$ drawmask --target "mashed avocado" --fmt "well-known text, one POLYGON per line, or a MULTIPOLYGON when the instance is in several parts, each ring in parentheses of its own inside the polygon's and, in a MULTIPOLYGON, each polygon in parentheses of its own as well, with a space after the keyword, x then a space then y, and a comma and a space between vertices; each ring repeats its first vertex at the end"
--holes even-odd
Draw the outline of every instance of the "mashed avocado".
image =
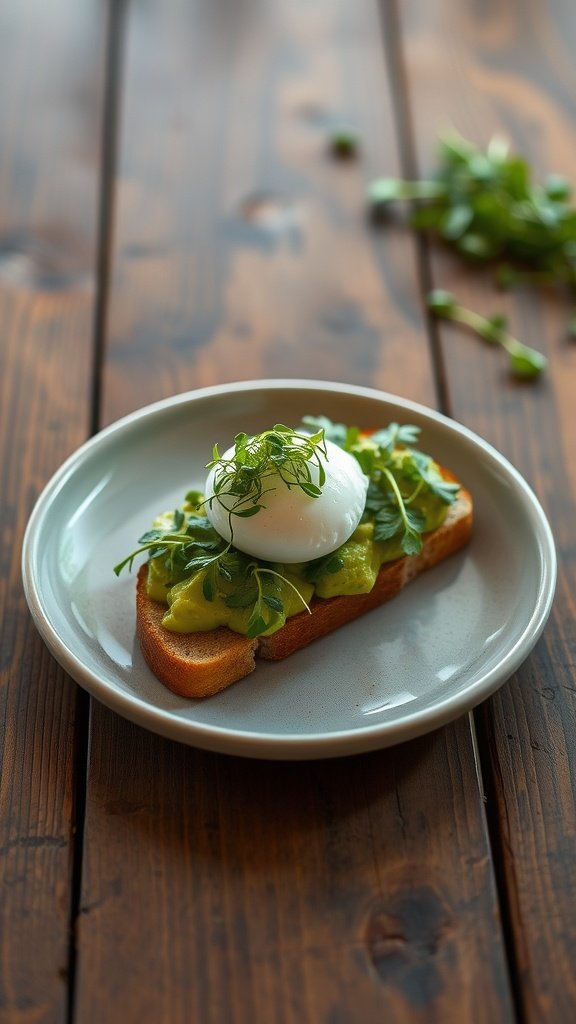
MULTIPOLYGON (((382 565, 405 556, 401 542, 398 538, 378 541, 374 539, 374 523, 369 521, 360 524, 350 538, 337 552, 343 567, 335 572, 321 574, 317 580, 315 592, 318 597, 327 598, 343 595, 354 595, 371 592, 382 565)), ((432 497, 427 496, 421 500, 419 509, 425 517, 425 530, 430 531, 440 526, 447 513, 447 506, 432 497)))
MULTIPOLYGON (((202 572, 167 588, 167 574, 161 559, 152 559, 149 564, 147 591, 150 597, 168 602, 169 608, 163 619, 163 625, 170 630, 183 633, 212 630, 220 626, 226 626, 236 632, 246 634, 252 613, 256 592, 248 605, 243 607, 231 606, 225 602, 234 592, 234 587, 225 581, 221 584, 221 591, 209 602, 203 595, 204 576, 202 572)), ((267 607, 272 621, 259 635, 267 635, 282 627, 288 617, 301 612, 313 596, 314 586, 295 573, 279 566, 282 571, 283 578, 273 577, 273 595, 282 607, 282 611, 267 607)))
MULTIPOLYGON (((313 573, 314 583, 309 580, 309 565, 274 565, 271 569, 275 576, 263 574, 263 587, 273 606, 266 605, 270 622, 258 635, 269 635, 283 626, 287 618, 302 611, 314 595, 321 598, 368 593, 374 585, 382 564, 403 557, 404 553, 400 539, 374 540, 374 522, 369 520, 360 524, 346 543, 335 552, 339 564, 329 569, 330 558, 324 560, 317 573, 313 573)), ((244 603, 241 595, 234 601, 238 583, 221 579, 217 592, 208 601, 204 594, 205 570, 174 583, 164 557, 154 557, 148 563, 147 593, 151 598, 169 604, 162 624, 171 631, 184 633, 211 630, 223 625, 241 634, 247 634, 257 594, 255 585, 244 603)), ((432 494, 423 494, 418 507, 425 520, 425 530, 430 531, 438 527, 446 516, 448 506, 432 494)), ((165 513, 155 521, 155 526, 169 527, 173 513, 165 513)), ((255 559, 245 560, 249 564, 254 564, 255 559)))

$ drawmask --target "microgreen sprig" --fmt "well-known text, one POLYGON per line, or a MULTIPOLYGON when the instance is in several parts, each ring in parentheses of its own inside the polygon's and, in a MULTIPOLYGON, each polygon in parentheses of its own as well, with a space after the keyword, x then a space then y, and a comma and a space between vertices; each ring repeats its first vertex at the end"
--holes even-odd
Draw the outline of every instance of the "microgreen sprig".
POLYGON ((438 151, 439 163, 436 174, 430 179, 411 181, 393 178, 378 179, 369 186, 368 199, 374 213, 384 213, 389 204, 398 200, 418 201, 412 213, 411 224, 418 229, 432 231, 466 258, 482 263, 504 261, 509 283, 514 283, 516 273, 535 272, 539 281, 576 285, 576 210, 570 204, 572 190, 569 182, 560 175, 549 175, 543 185, 533 182, 529 164, 524 158, 510 152, 507 142, 497 135, 491 139, 485 152, 455 132, 439 139, 438 151))
POLYGON ((547 367, 546 357, 538 351, 522 343, 507 331, 505 317, 500 314, 486 318, 458 304, 451 293, 441 290, 433 290, 427 297, 428 308, 437 316, 463 324, 487 342, 500 346, 508 353, 509 369, 513 375, 524 378, 535 378, 547 367))
POLYGON ((422 547, 422 535, 424 524, 424 518, 422 514, 408 507, 409 501, 405 499, 401 493, 393 473, 385 466, 382 470, 382 474, 389 484, 394 500, 383 503, 376 513, 374 535, 376 540, 385 540, 395 536, 400 531, 403 551, 409 555, 418 553, 422 547))
POLYGON ((127 567, 131 570, 137 555, 148 553, 149 558, 162 558, 169 577, 167 586, 202 573, 202 594, 210 602, 220 597, 229 608, 252 608, 248 626, 248 635, 255 638, 272 625, 272 617, 284 616, 281 582, 296 592, 304 609, 310 611, 309 606, 294 584, 279 571, 251 560, 233 547, 232 516, 247 517, 257 514, 263 506, 265 495, 280 483, 288 488, 299 487, 310 497, 318 497, 326 480, 324 464, 327 454, 323 429, 311 435, 299 432, 277 423, 272 429, 252 437, 242 432, 235 436, 233 456, 224 459, 215 445, 207 469, 215 469, 212 495, 207 499, 195 490, 185 497, 194 510, 188 517, 180 508, 174 512, 172 521, 166 528, 158 527, 148 531, 139 539, 139 547, 114 567, 117 576, 127 567), (217 499, 229 513, 231 538, 228 544, 213 527, 202 511, 204 505, 217 499))
POLYGON ((257 587, 257 597, 248 623, 247 632, 248 637, 255 637, 265 632, 279 617, 284 615, 284 607, 280 594, 280 587, 282 583, 287 584, 295 593, 306 611, 311 615, 311 609, 298 589, 287 577, 272 569, 253 562, 249 569, 257 587))
POLYGON ((237 434, 234 440, 234 451, 230 458, 221 457, 217 444, 213 447, 212 459, 205 468, 215 471, 213 478, 213 495, 206 499, 211 503, 216 499, 231 516, 248 517, 254 515, 264 507, 263 500, 271 488, 269 484, 277 486, 279 481, 288 488, 299 487, 310 497, 319 497, 326 480, 326 473, 322 461, 328 459, 323 429, 319 429, 311 436, 294 430, 282 424, 276 424, 273 428, 251 437, 244 433, 237 434), (316 467, 317 483, 313 479, 312 467, 316 467))
POLYGON ((156 527, 145 532, 138 540, 139 547, 114 567, 115 574, 119 576, 125 567, 131 570, 138 555, 148 553, 149 558, 161 557, 165 559, 166 567, 174 582, 193 571, 206 568, 216 558, 222 562, 225 555, 229 554, 232 545, 226 543, 214 529, 205 516, 194 514, 187 517, 181 509, 176 509, 173 514, 173 521, 166 528, 156 527))
MULTIPOLYGON (((173 515, 173 521, 164 529, 160 527, 148 531, 139 538, 139 547, 113 568, 117 576, 126 568, 131 569, 138 554, 147 553, 150 559, 161 558, 168 575, 166 589, 183 580, 202 574, 202 595, 210 603, 221 597, 228 608, 252 608, 248 624, 248 636, 255 637, 269 629, 273 622, 284 616, 284 604, 282 598, 282 583, 298 596, 304 610, 311 612, 305 599, 293 582, 276 569, 256 562, 224 541, 205 516, 196 512, 187 516, 178 508, 173 515)), ((203 495, 194 491, 194 504, 203 505, 203 495)))

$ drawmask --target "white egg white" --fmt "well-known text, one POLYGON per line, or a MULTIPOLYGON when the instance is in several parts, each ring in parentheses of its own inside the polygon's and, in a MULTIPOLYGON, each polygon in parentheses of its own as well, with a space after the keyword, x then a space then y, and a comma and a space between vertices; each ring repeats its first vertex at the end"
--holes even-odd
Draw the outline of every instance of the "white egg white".
MULTIPOLYGON (((241 551, 265 561, 288 563, 294 563, 312 560, 333 552, 349 538, 356 528, 364 511, 368 480, 354 457, 330 441, 326 441, 327 458, 321 457, 326 476, 321 495, 317 497, 308 496, 299 486, 288 487, 278 474, 266 479, 266 494, 262 497, 263 508, 249 518, 228 515, 234 499, 221 494, 218 498, 214 497, 214 477, 223 471, 220 466, 213 467, 208 474, 205 490, 207 516, 218 533, 241 551)), ((310 462, 312 482, 318 485, 319 470, 317 466, 310 462)), ((230 448, 223 456, 224 460, 233 458, 235 448, 230 448)))

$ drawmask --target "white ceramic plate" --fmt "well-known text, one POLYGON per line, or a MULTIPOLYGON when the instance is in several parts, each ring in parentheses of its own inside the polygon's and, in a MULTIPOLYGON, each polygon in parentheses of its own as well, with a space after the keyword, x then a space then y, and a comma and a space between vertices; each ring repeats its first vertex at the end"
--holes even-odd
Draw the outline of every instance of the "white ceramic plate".
POLYGON ((199 390, 144 408, 102 431, 70 457, 46 487, 31 516, 23 547, 23 577, 27 600, 38 629, 54 656, 81 686, 118 713, 162 735, 206 749, 262 758, 316 758, 355 753, 391 745, 431 730, 464 713, 494 692, 524 661, 544 627, 555 591, 556 559, 550 528, 536 497, 516 470, 494 449, 462 426, 422 406, 370 389, 313 381, 251 381, 199 390), (134 573, 116 577, 111 568, 128 553, 159 511, 176 507, 189 487, 202 487, 213 441, 226 448, 237 431, 256 432, 280 421, 295 425, 305 413, 326 415, 338 421, 376 429, 392 420, 421 426, 421 447, 453 470, 474 494, 476 531, 468 548, 410 584, 396 599, 278 664, 262 662, 251 676, 208 700, 193 702, 172 695, 149 671, 135 642, 134 573))

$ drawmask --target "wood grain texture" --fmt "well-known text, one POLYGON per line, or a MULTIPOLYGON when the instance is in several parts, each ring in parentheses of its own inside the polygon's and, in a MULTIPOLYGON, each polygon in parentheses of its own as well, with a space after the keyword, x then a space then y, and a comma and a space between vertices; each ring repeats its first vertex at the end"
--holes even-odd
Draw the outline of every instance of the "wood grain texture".
POLYGON ((389 389, 395 380, 402 382, 404 394, 434 403, 434 382, 422 317, 415 310, 416 271, 413 247, 402 233, 386 235, 367 230, 364 188, 386 160, 396 160, 391 108, 375 5, 316 4, 266 4, 245 0, 235 5, 219 0, 209 5, 172 0, 168 5, 153 3, 131 10, 126 61, 126 90, 123 104, 110 343, 104 376, 103 422, 148 400, 219 381, 268 377, 339 378, 389 389), (327 153, 331 128, 345 121, 358 129, 363 141, 358 161, 337 161, 327 153))
MULTIPOLYGON (((400 1024, 512 1021, 513 1016, 483 807, 468 719, 399 750, 328 763, 264 764, 205 754, 151 736, 94 706, 88 783, 82 904, 78 928, 77 1017, 83 1021, 251 1022, 329 1024, 385 1019, 400 1024)), ((276 376, 331 378, 378 386, 433 404, 434 376, 419 300, 415 252, 404 232, 373 232, 365 220, 364 183, 398 157, 377 10, 370 0, 359 2, 179 3, 135 5, 129 10, 109 331, 103 379, 103 423, 149 401, 192 387, 241 378, 276 376), (337 163, 325 152, 329 124, 341 115, 359 126, 364 146, 359 163, 337 163)))
MULTIPOLYGON (((576 831, 574 730, 576 725, 576 656, 574 644, 576 565, 574 545, 576 438, 572 400, 576 386, 576 351, 566 335, 571 306, 567 296, 547 292, 498 295, 488 275, 474 275, 435 248, 429 251, 434 285, 452 290, 465 304, 482 312, 506 311, 513 333, 547 354, 551 367, 541 382, 530 387, 512 384, 495 352, 450 327, 440 330, 453 414, 493 442, 517 466, 533 486, 549 516, 557 544, 560 570, 556 601, 548 627, 536 650, 510 683, 485 708, 484 728, 492 764, 495 811, 501 838, 504 875, 510 910, 521 1003, 526 1021, 570 1020, 576 1007, 576 989, 570 958, 576 942, 576 866, 572 850, 576 831)), ((447 122, 483 146, 494 133, 503 134, 532 164, 537 181, 553 170, 573 180, 576 133, 572 103, 576 75, 572 58, 576 41, 576 22, 571 5, 555 0, 544 3, 485 5, 438 0, 425 6, 411 2, 400 5, 405 55, 419 171, 432 169, 435 134, 447 122), (447 51, 447 32, 459 43, 447 51)))
POLYGON ((0 522, 2 539, 0 561, 0 1020, 9 1024, 64 1021, 66 1014, 72 872, 74 761, 78 702, 76 689, 49 656, 33 626, 23 596, 20 578, 20 548, 26 520, 41 489, 66 456, 85 439, 89 430, 92 358, 93 275, 101 69, 100 16, 97 10, 62 0, 45 6, 20 0, 3 4, 0 18, 0 316, 3 328, 0 343, 0 522))
POLYGON ((152 737, 97 706, 94 714, 83 906, 79 925, 80 957, 78 1016, 84 1021, 136 1019, 140 1021, 279 1022, 377 1021, 424 1022, 513 1020, 499 949, 489 858, 467 729, 452 727, 393 751, 318 763, 265 763, 207 754, 152 737))

